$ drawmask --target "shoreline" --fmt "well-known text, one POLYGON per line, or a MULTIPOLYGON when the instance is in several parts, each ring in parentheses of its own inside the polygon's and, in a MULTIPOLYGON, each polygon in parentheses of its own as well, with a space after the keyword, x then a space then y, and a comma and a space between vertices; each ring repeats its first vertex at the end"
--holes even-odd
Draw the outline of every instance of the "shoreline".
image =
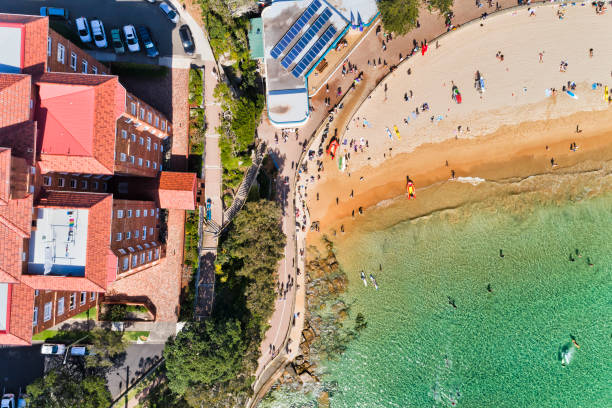
MULTIPOLYGON (((363 207, 364 211, 385 201, 395 199, 404 195, 407 175, 416 183, 416 199, 407 206, 415 215, 422 212, 427 203, 419 203, 419 193, 439 183, 452 182, 450 171, 454 169, 456 178, 475 178, 494 181, 558 172, 581 163, 597 167, 597 163, 612 160, 612 109, 594 112, 580 112, 550 121, 525 122, 517 126, 505 126, 490 135, 467 139, 453 139, 438 143, 426 143, 416 148, 413 152, 396 154, 376 167, 365 166, 349 174, 339 172, 336 167, 330 172, 324 172, 320 180, 309 187, 307 201, 310 220, 320 222, 320 232, 308 232, 307 245, 314 245, 324 233, 333 237, 333 230, 339 230, 340 225, 349 225, 360 219, 358 208, 363 207), (577 122, 586 124, 584 130, 577 134, 573 128, 577 122), (573 141, 579 146, 577 151, 568 150, 573 141), (552 157, 558 165, 552 168, 550 162, 552 157), (335 197, 339 197, 339 205, 335 204, 335 197), (355 210, 355 220, 350 216, 355 210), (447 159, 450 166, 444 165, 447 159), (315 199, 318 192, 320 200, 315 199), (351 190, 355 195, 350 198, 351 190)), ((443 203, 436 203, 438 207, 444 207, 443 203)))

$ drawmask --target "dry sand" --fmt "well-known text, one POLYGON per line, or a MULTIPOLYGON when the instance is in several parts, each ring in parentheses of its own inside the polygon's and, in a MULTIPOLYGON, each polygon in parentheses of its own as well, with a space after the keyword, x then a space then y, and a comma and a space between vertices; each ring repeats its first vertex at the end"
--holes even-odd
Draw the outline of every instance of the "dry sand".
MULTIPOLYGON (((460 177, 476 177, 496 180, 557 171, 585 160, 596 162, 612 159, 612 110, 604 100, 602 89, 591 90, 591 82, 611 84, 612 54, 606 29, 612 21, 611 14, 597 16, 591 6, 567 7, 565 19, 560 21, 556 15, 559 6, 538 6, 535 17, 529 17, 526 9, 490 16, 481 27, 478 23, 464 27, 441 40, 439 50, 432 43, 426 56, 418 55, 403 64, 376 89, 355 114, 348 131, 339 139, 367 139, 370 147, 363 153, 352 153, 348 168, 343 174, 337 170, 337 162, 325 157, 321 180, 308 186, 308 204, 311 221, 321 220, 322 232, 335 228, 361 206, 365 208, 404 193, 407 174, 417 185, 417 198, 414 205, 418 207, 419 190, 434 183, 449 179, 451 168, 460 177), (482 98, 474 88, 474 74, 477 69, 485 76, 487 89, 482 98), (405 125, 402 119, 425 101, 431 108, 405 125), (577 100, 561 92, 561 87, 569 80, 577 82, 577 100), (451 80, 462 92, 463 102, 460 106, 451 100, 451 80), (398 126, 403 139, 388 139, 384 127, 392 128, 398 126), (570 63, 566 73, 558 72, 561 59, 570 63), (556 96, 546 97, 544 90, 554 87, 559 91, 556 96), (413 90, 414 99, 405 103, 403 94, 413 90), (573 141, 580 147, 576 153, 568 150, 573 141), (432 124, 429 117, 442 115, 443 119, 432 124), (494 56, 500 49, 504 55, 503 63, 494 56), (367 118, 372 127, 361 127, 363 117, 367 118), (550 160, 553 156, 559 166, 552 170, 550 160), (539 51, 544 51, 544 62, 539 62, 539 51), (589 48, 594 48, 594 56, 589 58, 589 48), (577 123, 583 131, 575 133, 577 123), (409 77, 406 72, 409 66, 412 72, 409 77), (387 83, 386 102, 384 87, 387 83)), ((310 163, 311 175, 316 167, 310 163)))

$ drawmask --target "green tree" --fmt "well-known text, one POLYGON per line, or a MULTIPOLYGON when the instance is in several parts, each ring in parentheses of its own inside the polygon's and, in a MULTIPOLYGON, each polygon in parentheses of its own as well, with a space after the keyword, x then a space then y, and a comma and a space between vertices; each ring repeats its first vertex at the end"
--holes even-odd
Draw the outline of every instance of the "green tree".
POLYGON ((179 395, 184 395, 189 388, 199 384, 209 385, 214 383, 227 381, 235 377, 241 366, 242 355, 245 349, 245 341, 242 335, 240 323, 235 320, 224 322, 206 321, 202 323, 190 323, 178 334, 176 338, 166 345, 164 353, 169 388, 179 395))
POLYGON ((442 14, 450 11, 454 0, 431 0, 423 2, 420 0, 381 0, 378 4, 378 6, 383 24, 386 30, 402 35, 406 33, 416 26, 416 23, 419 16, 419 7, 424 3, 431 9, 439 10, 442 14))
POLYGON ((86 357, 86 364, 88 368, 106 369, 115 366, 119 365, 125 355, 125 351, 127 346, 127 342, 123 337, 123 333, 115 331, 100 329, 95 329, 90 332, 89 340, 95 353, 86 357))
POLYGON ((29 396, 29 406, 33 408, 60 408, 71 407, 94 408, 110 406, 111 396, 106 385, 106 380, 104 376, 89 376, 84 378, 76 371, 69 368, 63 369, 53 369, 43 377, 38 379, 33 383, 27 386, 26 392, 29 396))

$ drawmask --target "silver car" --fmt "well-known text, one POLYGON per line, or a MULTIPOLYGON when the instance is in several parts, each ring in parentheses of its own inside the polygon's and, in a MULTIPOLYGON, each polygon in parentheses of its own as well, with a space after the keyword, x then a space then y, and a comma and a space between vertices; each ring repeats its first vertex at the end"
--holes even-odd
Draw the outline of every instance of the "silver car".
POLYGON ((127 25, 123 27, 123 30, 129 52, 139 52, 140 48, 135 28, 133 25, 127 25))
POLYGON ((75 20, 78 33, 80 38, 83 43, 88 43, 92 41, 91 33, 90 30, 89 25, 86 18, 84 17, 80 17, 75 20))
POLYGON ((107 48, 108 46, 105 30, 103 24, 101 20, 96 19, 91 21, 91 30, 93 34, 94 42, 98 48, 107 48))

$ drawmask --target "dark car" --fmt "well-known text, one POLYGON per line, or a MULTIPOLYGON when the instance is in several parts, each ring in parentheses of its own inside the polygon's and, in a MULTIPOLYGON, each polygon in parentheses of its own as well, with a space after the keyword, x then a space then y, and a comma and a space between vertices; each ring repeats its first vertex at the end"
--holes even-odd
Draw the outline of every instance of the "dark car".
POLYGON ((180 27, 179 33, 185 52, 190 55, 194 54, 195 47, 192 34, 189 26, 185 24, 180 27))
POLYGON ((147 56, 153 58, 158 56, 159 52, 156 47, 151 36, 150 30, 145 26, 137 27, 138 34, 145 48, 147 56))

